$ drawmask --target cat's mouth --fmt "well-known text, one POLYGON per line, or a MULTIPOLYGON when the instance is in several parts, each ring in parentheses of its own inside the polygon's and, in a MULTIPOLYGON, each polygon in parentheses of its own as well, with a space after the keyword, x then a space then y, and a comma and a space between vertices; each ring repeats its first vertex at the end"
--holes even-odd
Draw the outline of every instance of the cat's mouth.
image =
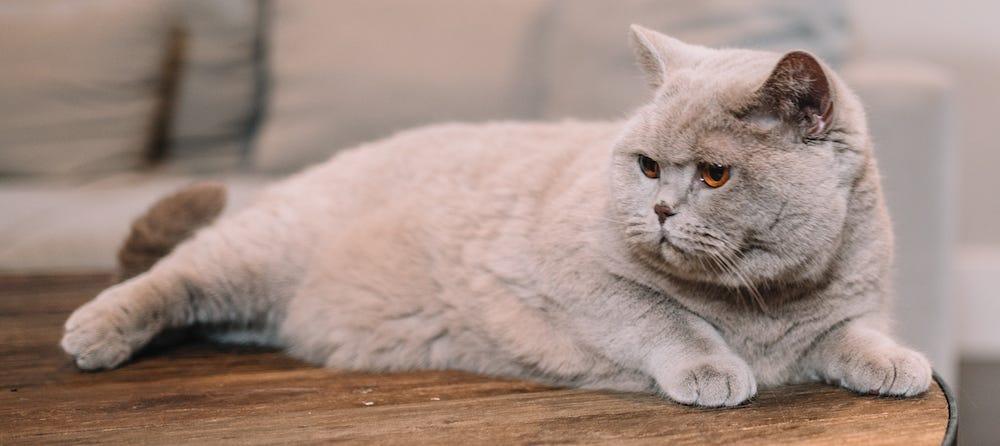
POLYGON ((725 268, 719 265, 710 253, 696 247, 686 246, 684 237, 672 236, 665 231, 660 235, 659 246, 659 257, 663 263, 661 267, 670 274, 681 279, 697 282, 734 286, 738 286, 742 283, 725 268))
POLYGON ((677 254, 686 259, 696 257, 696 253, 678 244, 676 239, 670 237, 670 235, 664 230, 660 235, 660 251, 670 252, 677 254))
POLYGON ((659 242, 661 249, 668 249, 672 251, 682 255, 686 257, 689 257, 693 254, 688 251, 684 249, 671 240, 668 234, 664 231, 661 235, 659 242))
POLYGON ((689 239, 682 234, 672 234, 663 230, 659 242, 660 254, 664 261, 674 269, 683 270, 686 275, 695 280, 706 280, 712 282, 722 281, 727 283, 736 279, 730 276, 731 268, 738 268, 735 262, 737 261, 698 241, 689 239), (728 260, 719 260, 725 257, 728 260))
POLYGON ((749 272, 747 262, 749 257, 758 252, 764 252, 762 247, 754 246, 742 247, 736 251, 728 251, 707 241, 691 238, 683 229, 675 233, 664 230, 660 233, 659 244, 660 257, 666 269, 678 277, 693 281, 738 288, 745 287, 755 289, 754 279, 760 279, 749 272))
POLYGON ((725 271, 715 267, 710 255, 699 249, 686 246, 683 237, 672 236, 665 231, 660 236, 658 244, 660 266, 661 270, 671 275, 685 280, 715 284, 722 283, 729 284, 733 279, 728 276, 725 271))

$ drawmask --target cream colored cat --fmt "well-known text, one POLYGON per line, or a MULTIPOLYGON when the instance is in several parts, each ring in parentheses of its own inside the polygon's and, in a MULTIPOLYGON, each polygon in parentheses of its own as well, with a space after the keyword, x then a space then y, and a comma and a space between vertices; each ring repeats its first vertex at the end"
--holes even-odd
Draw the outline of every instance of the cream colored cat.
POLYGON ((911 396, 928 389, 932 370, 923 355, 902 347, 886 334, 891 235, 861 104, 839 78, 810 54, 707 49, 635 26, 631 35, 655 93, 627 122, 451 124, 418 129, 350 150, 269 188, 253 206, 200 231, 145 273, 110 288, 73 313, 61 344, 83 370, 117 367, 164 329, 206 324, 225 327, 224 339, 275 344, 296 357, 335 368, 375 370, 458 369, 580 387, 659 392, 679 403, 727 407, 747 401, 763 386, 822 379, 859 392, 911 396))

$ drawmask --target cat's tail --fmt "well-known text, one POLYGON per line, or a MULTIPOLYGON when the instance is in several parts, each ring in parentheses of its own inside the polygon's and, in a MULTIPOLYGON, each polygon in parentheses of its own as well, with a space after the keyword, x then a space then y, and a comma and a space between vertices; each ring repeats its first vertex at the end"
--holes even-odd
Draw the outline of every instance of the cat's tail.
POLYGON ((142 215, 133 222, 130 232, 118 252, 118 271, 114 281, 121 282, 149 270, 158 260, 168 255, 175 247, 193 234, 197 230, 213 222, 222 212, 226 203, 226 190, 223 184, 212 182, 200 182, 186 187, 157 201, 142 215))

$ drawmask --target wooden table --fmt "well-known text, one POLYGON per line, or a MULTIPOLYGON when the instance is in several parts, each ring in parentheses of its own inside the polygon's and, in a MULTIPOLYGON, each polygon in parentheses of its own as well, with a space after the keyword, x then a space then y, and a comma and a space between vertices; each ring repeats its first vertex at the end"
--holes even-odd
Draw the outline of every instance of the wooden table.
POLYGON ((346 373, 312 367, 274 352, 190 342, 146 353, 119 370, 99 373, 79 373, 56 346, 67 315, 106 285, 109 277, 101 273, 51 276, 0 276, 0 444, 81 443, 264 443, 344 441, 369 444, 445 444, 574 443, 769 444, 780 442, 812 444, 941 444, 950 423, 947 395, 936 385, 923 398, 899 399, 856 395, 827 385, 799 385, 764 391, 748 405, 732 409, 700 409, 676 405, 655 396, 550 388, 528 382, 488 378, 459 372, 419 372, 399 374, 346 373))

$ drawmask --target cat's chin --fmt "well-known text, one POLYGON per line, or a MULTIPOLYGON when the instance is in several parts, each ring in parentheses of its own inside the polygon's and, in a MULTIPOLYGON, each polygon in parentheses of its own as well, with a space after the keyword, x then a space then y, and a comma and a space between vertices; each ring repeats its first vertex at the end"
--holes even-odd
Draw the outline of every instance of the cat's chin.
POLYGON ((683 281, 730 288, 739 288, 745 286, 744 278, 733 272, 735 265, 726 264, 707 255, 687 250, 672 242, 665 237, 660 240, 658 250, 657 269, 669 276, 683 281))

